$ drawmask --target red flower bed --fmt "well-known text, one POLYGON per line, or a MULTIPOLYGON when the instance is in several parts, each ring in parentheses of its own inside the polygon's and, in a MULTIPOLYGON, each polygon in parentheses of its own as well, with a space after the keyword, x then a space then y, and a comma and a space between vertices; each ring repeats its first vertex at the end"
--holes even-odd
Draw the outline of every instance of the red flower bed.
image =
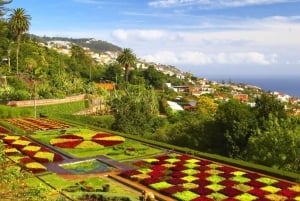
POLYGON ((78 139, 80 140, 72 141, 70 141, 58 143, 52 144, 55 146, 62 148, 74 148, 80 144, 81 142, 82 144, 82 140, 78 139))
POLYGON ((186 176, 188 175, 180 171, 175 171, 171 173, 170 176, 177 178, 181 178, 186 176))
POLYGON ((204 195, 205 196, 210 194, 214 192, 213 190, 206 188, 202 186, 197 187, 199 188, 191 189, 191 191, 196 193, 200 195, 204 195))
POLYGON ((8 133, 10 132, 6 129, 2 127, 0 127, 0 133, 8 133))
POLYGON ((178 192, 182 192, 186 189, 180 186, 172 186, 172 187, 161 189, 160 192, 161 193, 168 196, 172 196, 172 194, 174 194, 178 192))
POLYGON ((135 170, 128 170, 121 173, 121 176, 127 178, 129 178, 133 175, 141 174, 142 173, 138 171, 134 169, 135 170))
POLYGON ((123 141, 119 141, 107 140, 99 140, 101 139, 97 140, 93 139, 93 141, 104 146, 112 146, 123 143, 123 141))
POLYGON ((152 168, 153 171, 163 171, 167 168, 161 165, 153 165, 152 168))
POLYGON ((251 190, 247 193, 249 193, 258 197, 263 197, 268 194, 269 194, 269 192, 262 190, 258 188, 255 188, 251 190))
POLYGON ((210 170, 211 168, 207 166, 200 166, 193 168, 202 172, 207 171, 205 170, 210 170))
POLYGON ((183 165, 185 164, 178 164, 180 165, 175 165, 177 166, 170 168, 174 171, 181 171, 186 169, 187 168, 183 165))
POLYGON ((166 181, 171 184, 177 185, 181 184, 186 183, 186 181, 180 178, 171 178, 166 181))
POLYGON ((215 201, 212 199, 208 198, 204 196, 203 196, 196 198, 190 201, 215 201))
POLYGON ((289 190, 290 189, 282 189, 281 191, 277 192, 277 194, 285 196, 289 198, 292 198, 297 196, 297 194, 299 194, 300 196, 300 192, 298 193, 297 192, 289 190))
POLYGON ((92 138, 96 140, 99 138, 109 137, 112 136, 116 136, 114 134, 106 133, 97 133, 99 134, 95 134, 92 138))
POLYGON ((234 188, 230 187, 225 187, 225 188, 219 191, 219 192, 224 194, 225 195, 230 197, 234 197, 242 193, 244 193, 234 188))
POLYGON ((292 186, 292 184, 282 181, 280 181, 274 184, 273 185, 273 186, 278 187, 283 189, 284 188, 288 188, 292 186))
POLYGON ((151 171, 153 172, 149 172, 148 175, 152 177, 163 177, 164 175, 164 173, 160 171, 151 171))
POLYGON ((149 186, 150 185, 161 181, 161 179, 157 177, 150 177, 152 178, 147 178, 142 180, 141 183, 147 186, 149 186))
POLYGON ((28 157, 24 157, 19 160, 19 162, 24 164, 32 162, 35 162, 33 159, 27 156, 28 157))
POLYGON ((196 163, 204 166, 211 164, 213 163, 211 161, 200 159, 202 160, 196 163))
POLYGON ((221 185, 225 185, 223 186, 231 187, 238 184, 237 182, 231 180, 227 180, 227 179, 218 183, 221 185))
POLYGON ((256 187, 254 188, 259 188, 265 186, 265 184, 261 182, 254 180, 252 180, 244 184, 251 186, 256 187))
POLYGON ((206 180, 200 179, 196 179, 198 180, 194 180, 192 183, 198 184, 200 186, 206 186, 211 184, 211 182, 206 180))

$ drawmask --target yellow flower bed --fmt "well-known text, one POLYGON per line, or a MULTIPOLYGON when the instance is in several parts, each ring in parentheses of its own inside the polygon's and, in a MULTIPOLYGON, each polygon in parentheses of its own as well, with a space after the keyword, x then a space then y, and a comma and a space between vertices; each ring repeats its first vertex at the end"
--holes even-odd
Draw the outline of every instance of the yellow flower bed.
POLYGON ((34 157, 39 158, 44 158, 50 160, 48 161, 53 161, 54 157, 54 154, 49 152, 37 152, 34 156, 34 157))
POLYGON ((82 148, 80 149, 89 148, 103 148, 104 146, 92 141, 85 141, 81 142, 78 146, 77 144, 76 148, 82 148))
POLYGON ((40 150, 42 148, 39 146, 27 146, 25 147, 21 150, 26 151, 34 151, 35 152, 40 150))

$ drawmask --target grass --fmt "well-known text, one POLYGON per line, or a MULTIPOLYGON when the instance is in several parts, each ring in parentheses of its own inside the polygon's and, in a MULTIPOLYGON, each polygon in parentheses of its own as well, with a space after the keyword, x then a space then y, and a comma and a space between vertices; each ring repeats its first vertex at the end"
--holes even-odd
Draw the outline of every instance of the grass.
MULTIPOLYGON (((77 158, 82 158, 93 157, 103 155, 115 160, 124 160, 136 158, 141 157, 163 153, 161 149, 154 148, 130 139, 126 139, 124 143, 113 146, 100 148, 99 147, 95 148, 92 147, 83 149, 81 148, 76 149, 70 148, 62 148, 54 147, 54 148, 71 155, 77 158)), ((37 132, 33 135, 31 137, 46 144, 50 145, 50 140, 56 137, 61 135, 60 130, 53 130, 51 131, 43 131, 37 132)), ((65 134, 77 134, 75 133, 81 134, 86 133, 84 134, 88 135, 99 133, 98 131, 93 131, 89 129, 81 128, 71 128, 65 130, 65 134)))
POLYGON ((72 114, 76 112, 80 111, 86 108, 87 106, 87 105, 86 101, 76 101, 78 102, 73 102, 67 103, 50 105, 42 106, 37 106, 37 114, 42 114, 48 116, 53 116, 54 113, 56 117, 57 116, 67 114, 72 114))
POLYGON ((78 190, 82 187, 88 187, 90 186, 94 188, 95 192, 92 193, 94 193, 106 195, 111 196, 124 196, 128 197, 133 201, 138 201, 139 199, 139 195, 135 195, 134 193, 114 182, 112 182, 104 178, 96 177, 88 177, 84 179, 78 179, 74 178, 70 180, 67 180, 55 174, 50 174, 46 175, 40 176, 41 179, 50 185, 59 190, 63 192, 69 197, 76 200, 76 199, 84 194, 83 190, 78 190), (110 188, 109 192, 102 192, 102 187, 106 185, 109 184, 110 188), (78 189, 74 192, 68 192, 67 189, 71 187, 74 187, 74 189, 78 189), (75 188, 75 187, 79 187, 80 188, 75 188))
POLYGON ((113 168, 113 167, 99 161, 100 160, 92 159, 94 160, 90 160, 73 163, 60 165, 65 169, 68 170, 75 174, 80 174, 91 173, 97 171, 97 172, 101 171, 105 171, 112 170, 113 168))

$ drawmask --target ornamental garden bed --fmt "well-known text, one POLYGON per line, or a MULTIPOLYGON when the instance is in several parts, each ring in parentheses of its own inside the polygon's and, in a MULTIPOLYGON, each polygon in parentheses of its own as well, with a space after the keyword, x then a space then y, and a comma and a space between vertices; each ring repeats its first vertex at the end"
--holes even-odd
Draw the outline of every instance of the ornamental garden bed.
POLYGON ((148 155, 158 154, 164 152, 160 149, 154 148, 120 136, 113 134, 105 132, 101 132, 88 129, 80 128, 68 128, 70 129, 57 130, 43 131, 39 131, 30 137, 51 146, 55 149, 69 154, 76 158, 88 158, 97 156, 102 155, 106 156, 115 160, 122 160, 134 158, 143 156, 148 155))
POLYGON ((46 130, 59 129, 65 128, 69 128, 72 126, 52 119, 44 118, 19 118, 17 119, 6 119, 5 121, 23 130, 28 131, 46 130))
POLYGON ((65 179, 55 174, 50 174, 46 175, 39 176, 40 179, 52 186, 57 190, 61 191, 69 197, 74 200, 79 200, 87 195, 90 197, 93 195, 98 198, 101 194, 105 197, 126 197, 133 201, 139 201, 139 195, 132 192, 115 182, 111 182, 105 178, 92 176, 84 178, 85 179, 75 177, 71 179, 65 179), (109 186, 108 192, 104 187, 109 186))
POLYGON ((212 162, 204 159, 195 158, 187 155, 173 153, 166 155, 162 155, 158 157, 145 159, 133 163, 136 169, 122 172, 120 176, 140 183, 155 190, 160 193, 174 198, 178 200, 188 201, 209 200, 238 200, 242 201, 261 200, 300 200, 300 185, 294 183, 273 178, 264 175, 243 170, 229 166, 212 162))
POLYGON ((56 162, 64 160, 59 154, 55 153, 48 149, 26 138, 21 136, 4 134, 0 134, 0 138, 5 144, 5 148, 4 153, 12 160, 21 166, 21 167, 34 173, 39 173, 47 170, 47 168, 41 163, 56 162))

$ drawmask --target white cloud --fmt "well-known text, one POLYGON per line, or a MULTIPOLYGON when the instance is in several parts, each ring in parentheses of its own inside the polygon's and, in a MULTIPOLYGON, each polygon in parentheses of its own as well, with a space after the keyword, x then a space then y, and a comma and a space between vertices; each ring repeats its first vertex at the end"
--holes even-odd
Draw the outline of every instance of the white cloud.
POLYGON ((179 34, 166 31, 162 30, 147 30, 139 29, 131 30, 117 29, 119 30, 114 30, 112 33, 112 37, 120 41, 127 41, 125 40, 132 41, 151 41, 170 40, 177 40, 181 37, 180 36, 179 34))
POLYGON ((141 57, 147 61, 159 63, 166 63, 176 65, 190 65, 194 66, 199 65, 222 64, 228 65, 228 64, 232 65, 249 64, 264 65, 273 64, 277 62, 274 58, 274 55, 267 56, 262 53, 256 52, 245 52, 223 53, 225 52, 211 54, 207 54, 202 52, 192 51, 177 52, 171 51, 159 51, 154 54, 143 56, 141 57))
POLYGON ((200 6, 198 7, 204 9, 213 8, 219 8, 236 7, 240 7, 258 5, 262 5, 280 3, 294 2, 298 2, 300 0, 155 0, 150 2, 149 1, 149 5, 155 7, 172 7, 193 6, 200 6))

